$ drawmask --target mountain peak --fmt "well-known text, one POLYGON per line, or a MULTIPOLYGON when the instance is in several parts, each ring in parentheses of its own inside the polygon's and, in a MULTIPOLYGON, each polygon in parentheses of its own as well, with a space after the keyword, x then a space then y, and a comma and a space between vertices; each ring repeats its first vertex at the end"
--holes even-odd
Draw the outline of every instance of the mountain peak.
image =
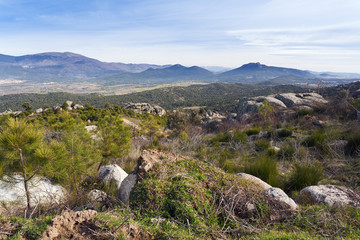
POLYGON ((259 63, 261 62, 257 62, 255 63, 250 63, 242 65, 240 68, 247 69, 256 69, 264 67, 268 67, 266 65, 259 63))

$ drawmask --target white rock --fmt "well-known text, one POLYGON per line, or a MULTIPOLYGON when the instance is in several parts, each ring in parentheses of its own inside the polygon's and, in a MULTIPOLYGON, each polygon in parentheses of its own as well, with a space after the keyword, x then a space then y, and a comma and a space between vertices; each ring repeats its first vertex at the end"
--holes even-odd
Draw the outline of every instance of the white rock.
POLYGON ((108 165, 101 169, 99 173, 99 177, 105 184, 109 184, 113 181, 117 189, 119 189, 122 181, 129 175, 119 166, 115 164, 113 165, 108 165))
POLYGON ((249 174, 245 173, 237 173, 236 175, 244 179, 246 179, 259 185, 263 190, 267 190, 268 189, 273 187, 259 178, 249 174))
POLYGON ((261 96, 256 99, 257 102, 262 102, 266 101, 271 104, 281 107, 286 108, 287 106, 281 101, 272 96, 261 96))
MULTIPOLYGON (((53 184, 49 179, 38 176, 34 176, 28 183, 31 200, 32 205, 40 203, 41 204, 58 203, 65 198, 66 194, 66 190, 61 186, 57 184, 53 184)), ((19 175, 13 175, 11 178, 7 176, 4 177, 5 182, 0 180, 0 202, 10 203, 14 203, 18 204, 22 207, 26 206, 26 197, 24 185, 23 181, 23 177, 19 175)))
POLYGON ((88 194, 88 198, 90 201, 91 202, 98 202, 105 201, 107 197, 107 194, 103 191, 95 189, 91 190, 88 194))
POLYGON ((264 195, 269 199, 272 201, 278 202, 279 204, 284 205, 289 209, 292 210, 296 210, 298 207, 294 200, 289 197, 288 196, 283 190, 279 188, 272 187, 264 191, 264 195))
POLYGON ((301 190, 298 197, 298 201, 301 203, 313 203, 317 204, 322 203, 326 204, 330 206, 337 205, 350 205, 354 207, 360 207, 360 196, 351 190, 347 188, 341 186, 331 185, 319 185, 317 186, 310 186, 305 188, 301 190))

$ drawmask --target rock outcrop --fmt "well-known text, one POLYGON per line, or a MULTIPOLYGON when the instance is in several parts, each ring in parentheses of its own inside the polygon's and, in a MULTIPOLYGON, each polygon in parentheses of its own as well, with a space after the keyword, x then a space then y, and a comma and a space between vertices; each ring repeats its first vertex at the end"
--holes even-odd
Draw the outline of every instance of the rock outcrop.
POLYGON ((328 102, 320 95, 316 93, 284 93, 282 94, 276 94, 275 98, 280 100, 281 101, 288 107, 292 107, 296 105, 299 106, 303 106, 301 105, 308 106, 312 106, 316 104, 324 104, 328 102))
POLYGON ((129 201, 130 193, 134 188, 137 182, 139 177, 143 174, 149 171, 155 164, 160 163, 165 160, 168 161, 173 161, 183 159, 187 158, 186 157, 179 155, 173 153, 156 150, 144 150, 138 160, 137 166, 135 168, 133 172, 132 172, 123 180, 118 192, 118 197, 122 202, 126 203, 129 201))
POLYGON ((166 111, 161 107, 157 105, 152 105, 148 103, 127 103, 124 108, 126 109, 130 109, 136 112, 136 113, 145 114, 143 113, 156 114, 162 116, 166 114, 166 111))
POLYGON ((320 104, 325 104, 329 101, 326 100, 320 95, 316 93, 282 93, 282 94, 263 96, 247 99, 243 99, 239 100, 237 107, 238 115, 239 117, 244 114, 249 113, 256 113, 261 106, 263 106, 263 102, 266 101, 277 108, 281 110, 288 110, 288 108, 303 109, 303 108, 310 109, 314 106, 320 104))
MULTIPOLYGON (((42 177, 38 176, 34 176, 28 183, 32 206, 39 204, 45 204, 60 203, 66 196, 66 190, 61 186, 57 184, 53 184, 49 179, 42 177)), ((4 181, 0 181, 0 202, 6 203, 4 204, 10 207, 14 206, 18 208, 26 207, 26 197, 24 185, 23 181, 23 177, 19 175, 14 175, 10 177, 8 176, 4 176, 4 181)))
POLYGON ((349 205, 355 207, 360 207, 360 196, 353 191, 347 188, 341 186, 331 185, 319 185, 315 186, 310 186, 305 188, 300 191, 297 201, 302 204, 319 204, 323 203, 330 206, 337 205, 349 205))
POLYGON ((102 168, 99 172, 99 179, 103 181, 103 183, 107 185, 114 184, 114 185, 118 190, 120 187, 122 182, 128 175, 121 167, 115 164, 111 165, 108 165, 102 168))

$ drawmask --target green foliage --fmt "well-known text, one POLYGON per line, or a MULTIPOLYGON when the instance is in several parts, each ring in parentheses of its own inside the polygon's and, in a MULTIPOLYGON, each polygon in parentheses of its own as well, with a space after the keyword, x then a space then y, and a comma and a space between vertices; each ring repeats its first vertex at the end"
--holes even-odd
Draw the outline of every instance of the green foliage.
POLYGON ((289 129, 283 128, 282 129, 278 129, 276 132, 277 137, 282 138, 290 137, 291 136, 293 132, 289 129))
POLYGON ((327 136, 325 131, 323 130, 325 129, 320 129, 316 130, 308 137, 302 142, 303 145, 307 147, 315 147, 319 149, 324 149, 328 146, 326 145, 327 141, 327 136))
POLYGON ((237 129, 228 132, 222 133, 222 132, 216 135, 210 139, 211 144, 215 144, 221 142, 228 142, 241 143, 245 143, 247 139, 247 135, 244 132, 237 129))
POLYGON ((259 132, 260 134, 261 128, 259 127, 252 127, 254 128, 247 129, 245 133, 249 136, 258 134, 259 132))
POLYGON ((180 132, 184 130, 186 126, 189 122, 188 116, 184 113, 178 111, 174 111, 176 112, 169 113, 167 117, 167 127, 171 129, 173 129, 178 132, 180 132))
POLYGON ((54 157, 51 151, 43 143, 43 135, 41 131, 36 128, 31 124, 27 123, 26 120, 20 119, 14 119, 10 118, 7 123, 4 130, 0 136, 0 149, 3 156, 0 160, 1 173, 7 172, 11 174, 14 172, 20 172, 22 176, 25 185, 28 210, 30 207, 30 193, 27 188, 27 182, 36 174, 42 171, 47 163, 54 157))
POLYGON ((360 150, 360 133, 358 132, 349 137, 349 138, 345 147, 345 153, 349 155, 354 155, 358 154, 359 156, 360 150))
POLYGON ((248 161, 246 165, 245 166, 244 172, 255 176, 259 178, 273 186, 277 186, 277 178, 278 174, 277 165, 276 161, 271 157, 267 155, 261 155, 252 161, 248 161))
POLYGON ((279 152, 277 154, 279 159, 281 160, 285 160, 290 161, 294 159, 296 151, 295 147, 291 144, 290 143, 286 143, 282 145, 279 152))
POLYGON ((256 151, 264 151, 269 149, 271 145, 269 140, 265 139, 260 139, 255 142, 255 147, 256 151))
POLYGON ((25 104, 24 102, 22 106, 25 110, 26 111, 31 111, 32 110, 32 106, 29 102, 25 102, 25 104))
POLYGON ((352 102, 352 105, 358 110, 356 111, 360 111, 360 98, 357 99, 352 102))
POLYGON ((100 133, 101 139, 99 149, 101 150, 103 157, 105 161, 112 159, 118 158, 124 156, 129 153, 130 145, 131 133, 129 128, 123 125, 122 119, 118 116, 111 115, 107 115, 98 121, 98 126, 100 133))
POLYGON ((296 190, 300 190, 307 186, 314 185, 315 185, 322 179, 323 173, 321 165, 319 163, 311 165, 305 164, 296 164, 294 169, 286 185, 286 190, 289 191, 296 190))
POLYGON ((261 106, 259 107, 258 112, 261 117, 265 120, 263 121, 268 121, 274 114, 275 113, 275 109, 267 100, 263 101, 261 106))

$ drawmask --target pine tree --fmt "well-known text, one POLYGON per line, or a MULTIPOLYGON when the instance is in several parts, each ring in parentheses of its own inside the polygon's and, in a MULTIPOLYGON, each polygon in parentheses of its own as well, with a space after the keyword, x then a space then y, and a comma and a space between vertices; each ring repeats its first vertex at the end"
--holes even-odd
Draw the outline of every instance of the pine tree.
POLYGON ((102 163, 99 166, 100 169, 101 165, 107 163, 108 160, 118 158, 126 155, 129 151, 130 147, 131 133, 129 127, 123 126, 123 122, 120 116, 115 116, 108 114, 98 122, 98 126, 100 133, 102 139, 99 147, 102 153, 103 159, 102 163))
POLYGON ((28 182, 37 174, 41 172, 50 159, 53 157, 52 153, 43 143, 43 135, 41 131, 31 124, 27 123, 26 120, 20 119, 14 119, 12 118, 8 120, 4 130, 0 136, 0 148, 3 156, 0 159, 0 166, 2 175, 16 172, 20 173, 23 179, 27 203, 27 213, 31 206, 31 194, 29 190, 28 182))

